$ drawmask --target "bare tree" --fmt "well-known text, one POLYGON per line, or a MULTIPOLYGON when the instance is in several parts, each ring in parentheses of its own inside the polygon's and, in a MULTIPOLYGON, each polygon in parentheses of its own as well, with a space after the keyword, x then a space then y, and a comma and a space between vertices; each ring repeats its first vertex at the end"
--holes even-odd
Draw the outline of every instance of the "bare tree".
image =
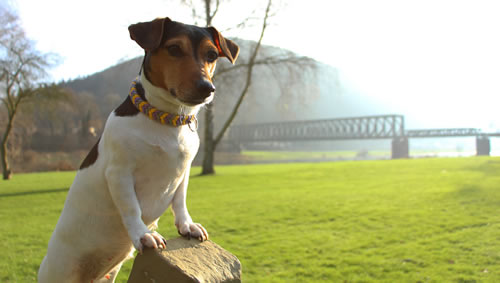
POLYGON ((54 64, 56 57, 50 54, 44 54, 35 49, 33 42, 27 38, 23 30, 20 25, 18 17, 5 7, 0 7, 0 86, 1 90, 0 95, 1 102, 7 111, 7 122, 2 136, 0 150, 1 160, 3 171, 3 179, 7 180, 11 178, 12 172, 8 160, 8 144, 9 136, 14 126, 14 120, 21 104, 29 99, 38 95, 44 95, 51 93, 50 89, 55 89, 54 85, 49 86, 47 85, 36 84, 40 79, 46 76, 46 68, 54 64))
MULTIPOLYGON (((285 52, 281 54, 273 54, 260 59, 259 55, 263 39, 266 31, 270 24, 270 19, 273 15, 273 0, 268 0, 262 17, 256 16, 255 10, 248 16, 235 26, 239 29, 248 26, 257 18, 261 19, 260 32, 259 36, 255 43, 249 46, 251 49, 247 52, 242 51, 239 61, 236 65, 220 68, 216 72, 214 79, 223 77, 235 72, 244 77, 244 83, 238 91, 239 95, 236 102, 222 126, 217 134, 215 134, 214 119, 215 105, 214 101, 205 108, 203 146, 203 152, 202 175, 215 174, 214 163, 214 157, 216 148, 223 138, 225 134, 234 120, 252 84, 253 72, 256 66, 266 66, 272 69, 286 68, 291 69, 302 70, 299 72, 289 72, 294 74, 303 73, 303 69, 314 68, 313 60, 307 57, 299 56, 290 52, 285 52), (242 53, 248 53, 247 58, 243 58, 242 53)), ((183 0, 182 2, 191 8, 193 18, 198 25, 203 19, 206 26, 212 26, 213 20, 221 9, 222 0, 203 0, 203 5, 198 5, 191 0, 183 0), (204 13, 200 13, 197 7, 204 7, 204 13)), ((282 85, 284 91, 284 87, 288 82, 282 85)))

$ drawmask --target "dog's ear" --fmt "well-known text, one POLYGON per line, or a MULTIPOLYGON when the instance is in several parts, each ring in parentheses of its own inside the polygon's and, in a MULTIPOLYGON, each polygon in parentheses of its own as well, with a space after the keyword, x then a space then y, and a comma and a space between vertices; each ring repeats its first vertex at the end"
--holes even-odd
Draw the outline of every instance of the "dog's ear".
POLYGON ((172 20, 168 18, 158 18, 150 22, 142 22, 135 24, 129 26, 128 28, 130 35, 131 39, 137 42, 143 49, 147 51, 151 51, 159 47, 161 43, 164 31, 165 25, 172 20))
POLYGON ((219 56, 223 56, 229 59, 232 64, 235 62, 239 54, 240 49, 238 45, 232 41, 223 37, 214 27, 209 27, 210 32, 211 32, 219 52, 219 56))

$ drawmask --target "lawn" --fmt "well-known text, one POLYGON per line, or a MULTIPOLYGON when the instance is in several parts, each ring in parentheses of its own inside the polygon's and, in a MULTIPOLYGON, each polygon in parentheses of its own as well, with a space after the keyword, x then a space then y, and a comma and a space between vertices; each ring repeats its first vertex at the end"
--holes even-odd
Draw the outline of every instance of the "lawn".
POLYGON ((339 160, 361 158, 366 159, 371 158, 373 159, 390 158, 390 152, 380 151, 244 151, 240 154, 244 157, 248 157, 255 161, 265 162, 268 161, 272 161, 276 162, 283 161, 289 162, 294 161, 339 160))
MULTIPOLYGON (((244 282, 500 282, 500 158, 458 158, 362 161, 228 166, 218 166, 216 176, 202 177, 192 176, 188 196, 188 206, 194 219, 204 224, 214 241, 238 256, 242 263, 244 282)), ((44 254, 48 240, 57 220, 74 172, 15 175, 13 180, 0 183, 0 282, 35 282, 37 268, 44 254)), ((160 221, 159 231, 168 238, 177 237, 171 213, 167 212, 160 221)), ((117 282, 125 282, 131 267, 131 261, 122 271, 117 282)), ((194 168, 193 176, 199 172, 200 168, 194 168)))

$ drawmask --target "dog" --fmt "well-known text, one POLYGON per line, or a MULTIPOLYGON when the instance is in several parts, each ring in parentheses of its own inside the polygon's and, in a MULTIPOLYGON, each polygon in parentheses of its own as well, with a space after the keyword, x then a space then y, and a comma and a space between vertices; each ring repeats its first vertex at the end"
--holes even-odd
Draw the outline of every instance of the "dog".
POLYGON ((223 36, 213 27, 204 28, 173 21, 168 18, 159 18, 149 22, 141 22, 128 27, 130 36, 145 52, 140 75, 132 84, 130 92, 125 101, 110 114, 100 138, 84 160, 70 188, 60 217, 48 245, 47 253, 40 266, 38 277, 39 283, 76 282, 113 282, 123 262, 133 256, 134 249, 140 253, 147 248, 161 249, 166 247, 166 240, 155 230, 160 216, 171 206, 178 231, 182 236, 198 238, 201 242, 208 239, 208 234, 203 226, 193 221, 186 206, 186 195, 191 165, 199 147, 196 115, 202 106, 212 101, 215 89, 212 80, 218 57, 226 57, 233 65, 239 54, 239 46, 223 36))

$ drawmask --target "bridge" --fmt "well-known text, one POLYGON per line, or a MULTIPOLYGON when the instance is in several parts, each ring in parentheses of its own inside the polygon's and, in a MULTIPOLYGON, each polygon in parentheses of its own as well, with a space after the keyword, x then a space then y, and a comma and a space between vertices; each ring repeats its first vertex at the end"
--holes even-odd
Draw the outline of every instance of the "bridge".
POLYGON ((400 115, 382 115, 378 116, 372 116, 318 120, 281 122, 271 123, 239 125, 231 127, 229 134, 229 140, 237 140, 241 142, 285 141, 318 140, 338 140, 361 139, 385 139, 392 138, 404 135, 404 117, 400 115))
POLYGON ((237 125, 231 127, 225 141, 241 144, 257 142, 311 141, 316 140, 348 140, 371 139, 392 139, 392 158, 404 158, 409 156, 408 138, 417 138, 456 137, 476 137, 476 149, 478 155, 489 155, 490 151, 490 144, 489 137, 494 136, 500 136, 500 133, 483 133, 480 129, 470 128, 427 129, 405 130, 404 121, 404 116, 400 115, 378 115, 374 116, 368 116, 330 119, 280 122, 255 124, 237 125))
POLYGON ((430 129, 410 130, 406 131, 406 136, 409 137, 421 138, 428 137, 432 138, 435 137, 463 137, 478 136, 482 136, 483 134, 480 129, 470 128, 447 128, 443 129, 430 129))

